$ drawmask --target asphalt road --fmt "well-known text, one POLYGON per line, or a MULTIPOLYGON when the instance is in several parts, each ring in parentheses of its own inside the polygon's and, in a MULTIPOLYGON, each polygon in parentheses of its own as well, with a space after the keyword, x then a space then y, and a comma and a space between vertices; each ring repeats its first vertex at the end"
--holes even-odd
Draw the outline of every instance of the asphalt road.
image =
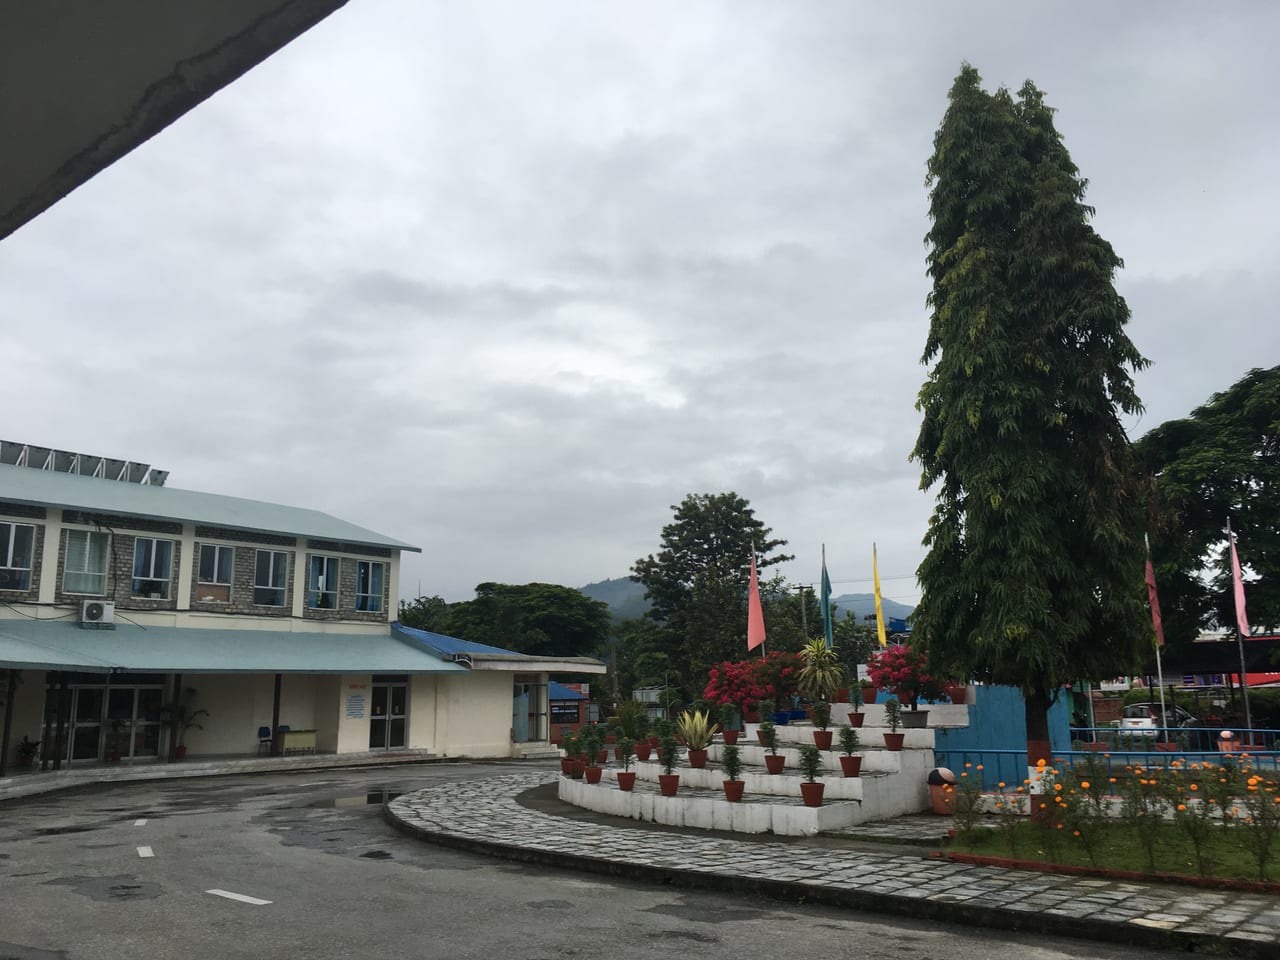
POLYGON ((479 778, 522 768, 485 764, 448 764, 125 784, 0 803, 0 960, 223 960, 227 958, 424 958, 522 960, 571 957, 667 958, 674 954, 713 958, 852 956, 909 960, 989 960, 994 952, 1032 960, 1153 959, 1164 954, 1083 942, 1045 943, 1044 938, 862 915, 844 911, 605 880, 450 851, 398 835, 379 816, 384 796, 447 780, 479 778), (228 898, 214 890, 267 903, 228 898))

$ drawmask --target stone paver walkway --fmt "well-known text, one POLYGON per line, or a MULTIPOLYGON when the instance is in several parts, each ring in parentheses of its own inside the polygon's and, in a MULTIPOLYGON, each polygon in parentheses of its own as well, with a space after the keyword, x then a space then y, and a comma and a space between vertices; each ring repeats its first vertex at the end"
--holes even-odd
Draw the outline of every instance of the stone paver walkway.
MULTIPOLYGON (((519 793, 556 781, 557 774, 547 771, 448 783, 403 795, 386 806, 386 816, 402 829, 430 841, 512 859, 697 888, 744 892, 784 899, 802 899, 867 911, 1164 948, 1182 949, 1248 957, 1280 957, 1280 896, 1137 882, 1124 882, 964 864, 874 849, 873 844, 839 849, 786 841, 639 827, 626 820, 598 821, 552 815, 517 803, 519 793)), ((925 819, 911 817, 907 829, 924 830, 925 819)))

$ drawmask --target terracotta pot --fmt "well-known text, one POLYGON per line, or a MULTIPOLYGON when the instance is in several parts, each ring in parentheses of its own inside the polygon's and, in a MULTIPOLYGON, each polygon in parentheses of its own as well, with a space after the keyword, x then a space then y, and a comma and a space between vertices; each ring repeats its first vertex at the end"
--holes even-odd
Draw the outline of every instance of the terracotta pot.
POLYGON ((954 788, 944 784, 934 785, 929 785, 932 812, 939 815, 954 815, 953 801, 955 795, 954 788))
POLYGON ((647 739, 649 746, 656 749, 660 743, 660 738, 656 735, 650 735, 647 739))
POLYGON ((597 784, 602 780, 603 769, 599 766, 593 766, 585 767, 585 779, 588 784, 597 784))
POLYGON ((708 750, 694 750, 690 749, 687 753, 689 763, 691 767, 698 769, 705 768, 708 756, 708 750))
POLYGON ((770 774, 780 774, 783 770, 785 766, 785 756, 778 754, 767 754, 765 757, 765 762, 767 769, 770 774))
POLYGON ((946 694, 953 704, 962 705, 967 704, 967 686, 953 685, 946 688, 946 694))
POLYGON ((605 737, 605 744, 610 745, 616 744, 618 739, 616 735, 610 734, 605 737))
POLYGON ((602 749, 598 751, 596 759, 596 765, 602 766, 608 762, 608 757, 609 753, 607 749, 602 749))
POLYGON ((617 774, 617 781, 619 790, 624 791, 632 791, 638 775, 632 771, 619 771, 617 774))
POLYGON ((723 742, 728 745, 732 745, 737 744, 741 732, 737 730, 724 730, 722 733, 723 742))
POLYGON ((649 761, 652 747, 647 741, 641 741, 636 743, 635 748, 635 753, 638 760, 649 761))
POLYGON ((676 774, 660 774, 658 778, 661 795, 671 797, 676 795, 680 777, 676 774))
POLYGON ((730 802, 739 802, 742 798, 745 786, 745 782, 740 780, 724 780, 723 784, 726 800, 730 802))
POLYGON ((860 776, 860 769, 863 757, 856 755, 841 755, 839 758, 843 773, 843 776, 847 778, 860 776))
POLYGON ((862 687, 862 693, 864 704, 872 704, 876 703, 877 693, 876 689, 872 687, 862 687))
POLYGON ((848 715, 849 725, 854 728, 862 728, 864 722, 865 714, 861 712, 850 712, 848 715))
POLYGON ((823 795, 825 788, 825 784, 820 782, 803 782, 800 784, 804 805, 807 807, 820 807, 823 803, 823 795))
POLYGON ((927 728, 929 710, 911 709, 902 710, 902 727, 905 729, 918 729, 927 728))
POLYGON ((886 749, 890 751, 902 751, 905 735, 906 734, 886 732, 882 734, 886 749))
POLYGON ((586 768, 586 761, 581 758, 575 758, 571 763, 569 776, 573 779, 582 779, 586 768))
POLYGON ((850 690, 847 688, 840 688, 835 691, 834 698, 834 702, 838 703, 851 702, 850 697, 850 690))
POLYGON ((764 745, 764 734, 762 730, 757 729, 756 734, 759 745, 764 745))
POLYGON ((813 730, 813 736, 814 742, 819 750, 827 751, 831 749, 833 736, 833 731, 829 730, 813 730))
POLYGON ((571 771, 571 766, 573 762, 572 758, 566 756, 560 758, 561 775, 569 775, 571 771))

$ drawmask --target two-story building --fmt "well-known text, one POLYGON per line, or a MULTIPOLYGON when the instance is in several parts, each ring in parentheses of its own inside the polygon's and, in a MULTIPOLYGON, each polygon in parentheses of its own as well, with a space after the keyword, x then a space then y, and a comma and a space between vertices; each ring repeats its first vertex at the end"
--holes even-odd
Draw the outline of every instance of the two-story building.
POLYGON ((441 756, 508 757, 549 741, 548 673, 604 673, 605 665, 591 658, 538 658, 402 628, 395 622, 401 552, 417 547, 313 510, 171 488, 165 473, 140 464, 4 442, 0 446, 0 682, 5 715, 0 749, 11 763, 23 738, 40 742, 43 765, 173 760, 180 742, 192 755, 231 756, 311 748, 319 752, 418 751, 441 756))

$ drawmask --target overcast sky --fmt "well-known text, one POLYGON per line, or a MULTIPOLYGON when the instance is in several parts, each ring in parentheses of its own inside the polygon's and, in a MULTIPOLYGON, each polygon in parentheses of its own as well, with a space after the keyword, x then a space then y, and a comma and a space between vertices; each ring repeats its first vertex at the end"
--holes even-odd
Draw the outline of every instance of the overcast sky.
POLYGON ((911 603, 931 499, 911 462, 927 317, 925 166, 951 81, 967 58, 991 87, 1033 79, 1045 92, 1097 210, 1096 227, 1127 262, 1118 284, 1134 313, 1128 333, 1153 366, 1136 379, 1147 410, 1132 435, 1187 412, 1255 367, 1280 363, 1280 241, 1279 4, 1133 4, 424 2, 355 0, 0 244, 0 350, 6 439, 149 462, 171 471, 169 485, 313 507, 423 547, 403 564, 402 591, 463 599, 482 581, 582 583, 627 574, 688 492, 737 491, 798 557, 783 570, 793 581, 816 581, 823 541, 837 593, 870 591, 871 542, 877 541, 886 595, 911 603))

